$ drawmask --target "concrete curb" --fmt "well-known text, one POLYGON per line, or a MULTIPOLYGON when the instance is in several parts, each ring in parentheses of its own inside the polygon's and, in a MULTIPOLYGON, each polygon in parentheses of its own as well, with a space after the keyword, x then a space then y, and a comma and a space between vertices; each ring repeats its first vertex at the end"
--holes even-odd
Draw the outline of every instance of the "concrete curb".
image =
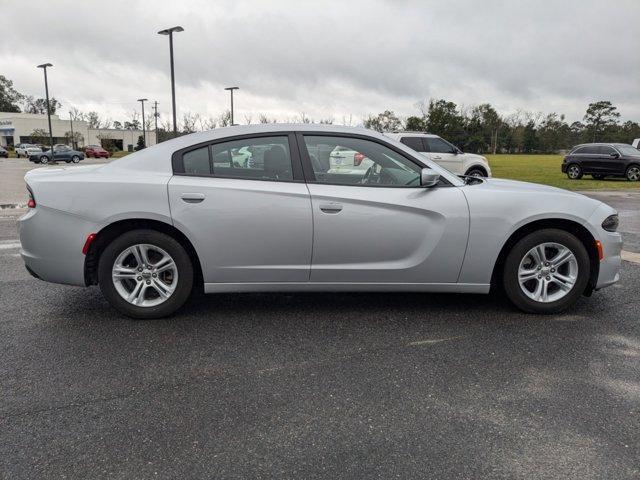
POLYGON ((13 203, 11 204, 0 204, 0 210, 15 209, 23 209, 27 208, 27 205, 25 204, 17 204, 13 203))

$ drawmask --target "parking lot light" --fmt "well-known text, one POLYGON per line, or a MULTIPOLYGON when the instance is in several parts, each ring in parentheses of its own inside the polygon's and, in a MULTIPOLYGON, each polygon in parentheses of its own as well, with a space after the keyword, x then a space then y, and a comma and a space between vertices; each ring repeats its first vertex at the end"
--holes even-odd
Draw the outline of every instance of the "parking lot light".
POLYGON ((173 32, 180 32, 184 31, 183 27, 179 26, 175 26, 170 28, 159 31, 158 34, 163 35, 169 35, 170 53, 170 59, 171 81, 172 98, 173 120, 173 129, 174 137, 178 136, 177 135, 176 106, 175 95, 175 82, 174 65, 173 42, 173 32))
POLYGON ((240 88, 236 86, 232 87, 227 87, 224 89, 230 91, 230 100, 231 104, 230 105, 231 125, 232 127, 234 124, 234 111, 233 94, 234 90, 238 90, 240 88))
POLYGON ((44 72, 46 103, 48 120, 49 134, 50 138, 51 154, 53 160, 53 152, 54 146, 52 133, 51 114, 48 87, 47 68, 54 66, 50 63, 43 63, 45 64, 38 65, 37 68, 42 68, 44 72))
POLYGON ((145 123, 144 102, 149 100, 145 98, 141 98, 143 99, 138 99, 137 101, 141 102, 142 108, 142 121, 143 141, 143 147, 146 148, 146 136, 145 123))

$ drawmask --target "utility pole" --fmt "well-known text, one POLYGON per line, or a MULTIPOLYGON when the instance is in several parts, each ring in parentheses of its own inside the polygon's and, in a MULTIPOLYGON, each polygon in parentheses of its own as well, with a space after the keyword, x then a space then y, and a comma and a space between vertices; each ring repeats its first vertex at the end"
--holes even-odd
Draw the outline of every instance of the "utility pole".
POLYGON ((156 101, 154 101, 154 110, 155 130, 155 142, 157 145, 158 141, 158 124, 157 126, 158 112, 157 113, 158 102, 156 101))
POLYGON ((146 138, 145 121, 144 106, 144 102, 148 100, 149 99, 144 98, 142 99, 138 99, 139 102, 141 102, 142 108, 142 121, 143 141, 143 148, 146 148, 146 138))

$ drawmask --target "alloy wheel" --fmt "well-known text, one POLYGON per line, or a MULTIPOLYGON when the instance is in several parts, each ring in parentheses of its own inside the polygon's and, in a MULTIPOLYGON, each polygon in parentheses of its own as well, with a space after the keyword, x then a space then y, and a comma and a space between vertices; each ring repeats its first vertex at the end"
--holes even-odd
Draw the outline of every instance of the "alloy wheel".
POLYGON ((636 181, 640 180, 640 167, 635 166, 631 166, 627 171, 627 179, 630 181, 636 181))
POLYGON ((571 165, 568 170, 568 174, 569 178, 573 179, 577 179, 579 177, 580 173, 580 167, 579 167, 576 165, 571 165))
POLYGON ((156 246, 148 244, 138 244, 129 247, 122 251, 115 260, 112 270, 112 280, 116 290, 122 298, 132 305, 143 307, 153 307, 161 304, 171 297, 175 290, 178 282, 178 271, 174 259, 164 250, 156 246))
POLYGON ((537 245, 528 251, 520 262, 518 270, 518 279, 521 290, 530 298, 536 302, 547 303, 554 302, 563 298, 572 290, 578 278, 578 263, 574 254, 569 248, 558 243, 549 242, 537 245))

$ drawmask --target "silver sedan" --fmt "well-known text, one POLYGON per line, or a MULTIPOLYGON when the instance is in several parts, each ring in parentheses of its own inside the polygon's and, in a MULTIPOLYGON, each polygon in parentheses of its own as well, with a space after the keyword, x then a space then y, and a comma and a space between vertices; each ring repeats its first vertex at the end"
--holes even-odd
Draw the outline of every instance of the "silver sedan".
POLYGON ((107 164, 31 170, 26 176, 30 210, 19 222, 23 261, 31 274, 45 281, 84 286, 98 284, 109 302, 123 314, 137 318, 155 318, 171 314, 183 305, 195 287, 206 292, 307 291, 405 291, 487 293, 493 288, 502 288, 515 305, 526 312, 553 313, 570 307, 580 298, 619 280, 621 242, 616 211, 606 205, 578 194, 546 186, 496 179, 460 178, 392 139, 368 130, 336 126, 268 125, 224 128, 185 136, 148 148, 107 164), (326 168, 335 149, 355 151, 367 169, 338 171, 326 168))

